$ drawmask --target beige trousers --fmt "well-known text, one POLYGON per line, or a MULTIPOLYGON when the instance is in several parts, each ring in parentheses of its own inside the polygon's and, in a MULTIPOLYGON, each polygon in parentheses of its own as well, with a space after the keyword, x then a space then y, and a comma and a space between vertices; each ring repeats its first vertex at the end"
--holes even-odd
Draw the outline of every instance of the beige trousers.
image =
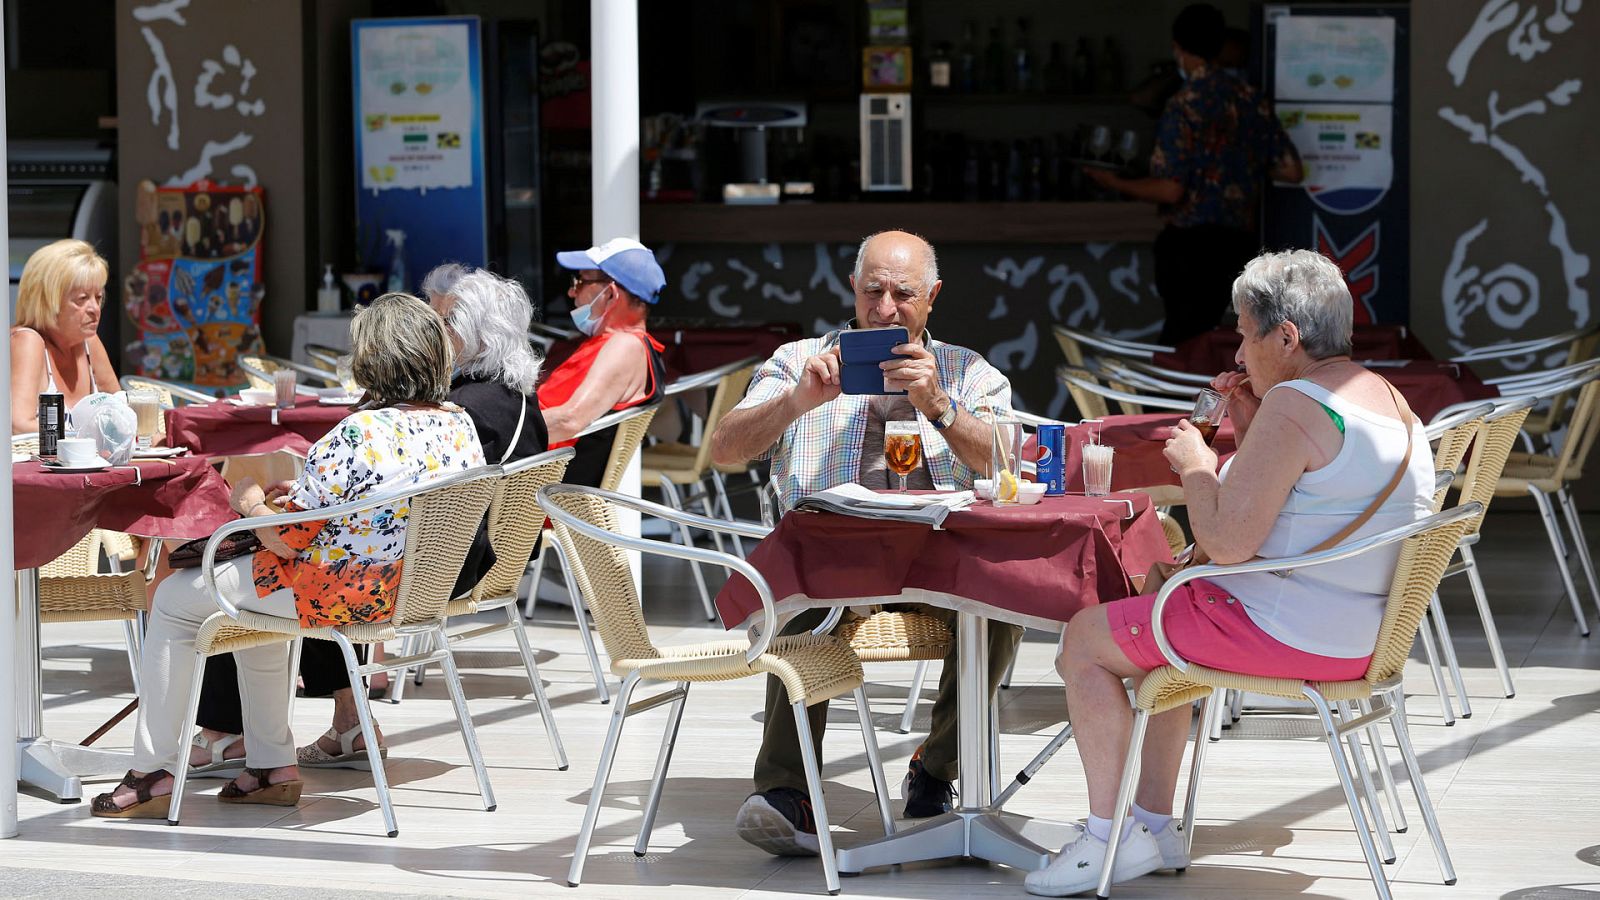
MULTIPOLYGON (((175 772, 181 755, 187 753, 191 737, 182 733, 197 661, 194 642, 203 621, 220 611, 206 587, 198 568, 178 570, 160 584, 156 592, 145 637, 140 668, 142 691, 135 732, 133 770, 175 772)), ((288 642, 235 651, 243 716, 247 766, 266 769, 295 765, 296 753, 289 722, 288 642)), ((242 557, 217 566, 217 589, 239 608, 281 617, 297 615, 293 595, 287 588, 258 599, 252 576, 250 557, 242 557)))

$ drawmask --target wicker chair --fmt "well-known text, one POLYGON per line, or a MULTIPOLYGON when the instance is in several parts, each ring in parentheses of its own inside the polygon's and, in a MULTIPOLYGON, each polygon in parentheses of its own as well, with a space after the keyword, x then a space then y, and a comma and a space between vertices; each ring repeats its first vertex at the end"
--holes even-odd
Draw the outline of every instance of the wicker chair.
MULTIPOLYGON (((306 511, 237 520, 218 529, 208 543, 200 569, 220 609, 201 625, 194 644, 198 660, 189 692, 188 713, 180 734, 193 734, 206 659, 213 655, 277 643, 292 643, 286 688, 292 698, 300 639, 332 640, 340 646, 357 706, 362 735, 389 838, 399 834, 383 763, 362 676, 435 662, 442 666, 456 715, 486 810, 492 811, 496 805, 444 628, 445 612, 454 582, 491 500, 501 469, 488 465, 429 482, 343 504, 306 511), (387 621, 332 627, 305 627, 295 618, 283 618, 238 609, 215 589, 215 551, 226 536, 255 528, 334 518, 404 501, 409 505, 402 573, 392 617, 387 621), (355 643, 376 644, 402 636, 429 634, 435 637, 434 649, 422 654, 360 665, 354 653, 355 643)), ((180 754, 168 816, 170 824, 178 824, 188 766, 186 754, 180 754)))
MULTIPOLYGON (((603 704, 611 702, 609 690, 590 628, 589 620, 574 572, 575 561, 569 559, 560 543, 554 540, 553 534, 547 526, 541 536, 538 555, 531 564, 534 577, 528 593, 523 615, 531 620, 543 575, 545 552, 553 552, 564 575, 569 598, 581 640, 596 688, 598 700, 603 704)), ((583 434, 595 432, 615 427, 616 431, 600 487, 606 490, 617 490, 628 467, 639 448, 661 404, 651 404, 609 414, 596 420, 583 434)))
POLYGON ((1559 452, 1541 453, 1509 452, 1494 492, 1495 496, 1532 496, 1540 511, 1576 619, 1583 634, 1587 636, 1589 631, 1572 572, 1567 561, 1566 545, 1550 497, 1554 495, 1562 507, 1579 562, 1584 569, 1594 603, 1600 609, 1600 588, 1580 520, 1570 492, 1570 484, 1582 477, 1582 468, 1600 431, 1600 369, 1591 369, 1586 374, 1540 393, 1540 399, 1558 398, 1575 389, 1577 398, 1564 442, 1559 452))
MULTIPOLYGON (((452 632, 448 636, 453 647, 472 640, 508 631, 513 634, 559 769, 565 771, 569 764, 522 621, 517 613, 518 589, 546 518, 535 496, 540 487, 558 482, 575 452, 570 447, 531 456, 503 467, 504 475, 498 482, 487 516, 489 536, 497 561, 467 596, 454 599, 446 606, 445 615, 450 618, 497 610, 505 612, 505 621, 480 625, 452 632)), ((396 701, 405 678, 395 678, 396 701)))
POLYGON ((539 490, 539 502, 555 523, 556 537, 579 564, 573 568, 610 656, 612 672, 623 677, 568 877, 569 886, 578 886, 624 723, 628 716, 668 703, 672 706, 634 850, 640 857, 646 852, 683 710, 692 683, 723 681, 769 673, 780 677, 791 698, 816 822, 819 847, 828 891, 838 893, 839 883, 819 765, 813 750, 806 707, 843 694, 853 694, 885 834, 894 830, 885 780, 862 686, 861 662, 845 642, 833 636, 801 635, 777 637, 778 619, 771 593, 760 573, 736 556, 707 549, 617 535, 610 529, 614 508, 621 506, 697 528, 760 538, 760 528, 708 519, 613 492, 567 485, 553 485, 539 490), (723 566, 749 579, 762 599, 763 615, 751 638, 657 648, 648 635, 625 550, 723 566), (673 687, 645 700, 629 703, 635 689, 642 681, 673 682, 673 687))
POLYGON ((218 398, 180 384, 145 376, 135 375, 127 375, 119 379, 123 390, 140 389, 156 390, 161 396, 162 409, 173 409, 177 403, 194 404, 203 404, 212 402, 218 398))
POLYGON ((326 373, 336 373, 339 357, 350 353, 349 349, 341 350, 337 348, 324 345, 307 343, 303 348, 305 354, 312 366, 326 373))
MULTIPOLYGON (((1376 741, 1376 724, 1389 720, 1447 886, 1456 878, 1407 730, 1402 672, 1423 615, 1464 530, 1483 508, 1475 503, 1466 503, 1415 522, 1317 554, 1223 566, 1197 566, 1179 571, 1162 587, 1152 612, 1152 635, 1170 665, 1150 672, 1139 686, 1134 701, 1135 718, 1117 798, 1110 841, 1097 894, 1109 898, 1116 851, 1139 772, 1143 742, 1149 717, 1203 699, 1201 723, 1208 721, 1217 691, 1231 689, 1310 701, 1317 713, 1377 894, 1386 900, 1391 896, 1381 865, 1394 856, 1360 748, 1359 731, 1376 741), (1240 573, 1289 570, 1345 560, 1403 540, 1402 547, 1371 662, 1363 679, 1339 682, 1313 682, 1290 678, 1265 678, 1205 668, 1183 660, 1170 645, 1161 623, 1162 610, 1175 589, 1190 580, 1240 573), (1386 857, 1381 862, 1354 786, 1360 780, 1386 857), (1341 738, 1348 744, 1355 769, 1340 747, 1341 738)), ((1182 827, 1186 845, 1192 841, 1198 786, 1208 741, 1196 739, 1182 827)))
POLYGON ((139 620, 149 604, 145 575, 138 570, 109 573, 100 573, 100 558, 103 549, 114 559, 120 559, 118 544, 125 540, 130 550, 132 545, 126 535, 98 530, 92 531, 65 553, 40 568, 38 594, 39 620, 41 624, 121 621, 124 626, 126 647, 135 694, 140 692, 139 665, 142 630, 139 620))
MULTIPOLYGON (((641 455, 641 483, 658 485, 667 504, 675 509, 684 510, 690 502, 698 501, 707 518, 723 516, 732 521, 725 490, 721 492, 722 512, 716 510, 715 490, 706 490, 701 483, 709 477, 719 486, 724 476, 711 465, 709 439, 723 416, 740 401, 757 367, 751 359, 740 361, 692 376, 667 387, 670 394, 676 394, 716 385, 705 417, 701 443, 697 446, 676 442, 664 442, 645 448, 641 455)), ((694 564, 692 570, 708 621, 716 620, 716 613, 701 566, 694 564)), ((692 530, 680 523, 676 529, 677 539, 686 546, 693 546, 692 530)), ((723 549, 721 535, 712 532, 719 550, 723 549)), ((737 533, 733 535, 736 548, 743 552, 737 533)))
MULTIPOLYGON (((269 390, 275 389, 273 373, 285 369, 296 371, 301 376, 301 380, 309 379, 325 386, 335 386, 339 384, 335 374, 318 368, 267 355, 239 355, 236 360, 240 370, 246 375, 251 387, 269 390)), ((312 394, 317 392, 310 386, 301 382, 297 387, 297 393, 312 394)))

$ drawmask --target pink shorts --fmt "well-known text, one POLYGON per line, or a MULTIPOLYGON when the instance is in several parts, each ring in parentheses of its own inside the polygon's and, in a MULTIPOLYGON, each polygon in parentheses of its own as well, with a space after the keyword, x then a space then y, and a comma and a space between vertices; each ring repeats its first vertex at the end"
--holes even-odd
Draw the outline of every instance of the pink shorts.
MULTIPOLYGON (((1163 611, 1164 632, 1173 649, 1185 660, 1212 669, 1262 677, 1295 678, 1316 681, 1356 680, 1364 677, 1371 658, 1338 658, 1309 653, 1281 643, 1257 626, 1240 603, 1221 588, 1203 578, 1185 583, 1173 592, 1163 611)), ((1148 671, 1167 665, 1149 627, 1156 594, 1145 594, 1105 604, 1110 629, 1121 651, 1138 667, 1148 671)))

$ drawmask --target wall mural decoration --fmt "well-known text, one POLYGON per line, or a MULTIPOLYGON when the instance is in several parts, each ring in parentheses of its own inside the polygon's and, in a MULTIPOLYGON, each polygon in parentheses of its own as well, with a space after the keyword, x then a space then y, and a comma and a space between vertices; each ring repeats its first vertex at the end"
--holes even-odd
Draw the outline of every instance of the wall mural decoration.
MULTIPOLYGON (((1054 379, 1055 368, 1064 362, 1051 330, 1057 322, 1130 339, 1152 339, 1161 326, 1162 310, 1152 284, 1150 247, 1146 244, 1095 243, 1079 245, 1031 245, 952 244, 937 246, 943 286, 928 324, 935 337, 975 349, 1011 379, 1017 407, 1056 417, 1073 412, 1067 393, 1054 379)), ((668 244, 656 248, 669 285, 654 316, 699 319, 799 322, 808 334, 824 334, 854 316, 854 299, 849 280, 857 249, 855 244, 668 244)))
MULTIPOLYGON (((1594 215, 1586 210, 1589 161, 1570 138, 1597 115, 1579 75, 1593 67, 1585 60, 1597 32, 1592 17, 1581 17, 1582 0, 1486 0, 1471 20, 1448 14, 1432 21, 1451 32, 1436 46, 1449 52, 1426 79, 1436 87, 1431 105, 1469 176, 1457 168, 1433 173, 1440 182, 1482 185, 1465 200, 1445 201, 1452 214, 1434 217, 1449 247, 1437 246, 1439 279, 1419 296, 1436 296, 1441 304, 1445 338, 1452 350, 1589 326, 1595 319, 1591 292, 1592 259, 1582 248, 1595 246, 1594 215)), ((1541 360, 1513 360, 1511 368, 1525 368, 1541 360)), ((1419 156, 1433 156, 1419 145, 1419 156)))

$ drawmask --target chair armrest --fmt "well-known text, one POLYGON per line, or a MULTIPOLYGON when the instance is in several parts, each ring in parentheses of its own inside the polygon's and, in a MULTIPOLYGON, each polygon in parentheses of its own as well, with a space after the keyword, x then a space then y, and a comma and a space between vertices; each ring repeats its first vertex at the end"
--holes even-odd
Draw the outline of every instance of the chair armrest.
POLYGON ((1151 630, 1158 647, 1169 664, 1180 671, 1187 670, 1189 663, 1176 653, 1165 634, 1162 617, 1167 600, 1177 588, 1192 580, 1226 575, 1262 572, 1288 572, 1298 568, 1307 568, 1347 559, 1437 528, 1474 518, 1482 512, 1482 503, 1473 502, 1463 504, 1402 526, 1350 543, 1317 553, 1274 559, 1257 559, 1230 565, 1201 565, 1182 569, 1172 575, 1159 591, 1151 612, 1151 630))
POLYGON ((594 420, 575 437, 582 437, 609 428, 648 412, 658 409, 660 403, 642 405, 608 413, 594 420))
MULTIPOLYGON (((593 540, 630 551, 720 566, 744 576, 754 587, 762 603, 762 620, 745 655, 747 663, 752 663, 765 653, 778 628, 778 617, 770 587, 758 571, 746 561, 731 554, 702 548, 617 534, 586 521, 567 510, 553 498, 557 493, 580 494, 599 497, 614 505, 624 506, 675 520, 674 516, 662 515, 677 512, 663 506, 598 488, 561 484, 542 487, 538 493, 540 506, 557 526, 574 530, 593 540)), ((765 533, 766 529, 750 528, 752 532, 765 533)))
POLYGON ((338 518, 483 478, 500 476, 503 470, 498 466, 482 466, 424 483, 408 485, 400 489, 379 493, 357 500, 314 509, 238 519, 220 526, 212 535, 205 546, 200 567, 205 586, 220 610, 232 618, 239 618, 239 609, 222 595, 216 585, 216 553, 224 539, 233 534, 265 527, 273 527, 323 519, 338 518))
POLYGON ((750 356, 706 371, 689 374, 666 385, 663 389, 663 395, 668 397, 690 392, 714 388, 723 378, 736 371, 761 363, 762 359, 755 356, 750 356))

